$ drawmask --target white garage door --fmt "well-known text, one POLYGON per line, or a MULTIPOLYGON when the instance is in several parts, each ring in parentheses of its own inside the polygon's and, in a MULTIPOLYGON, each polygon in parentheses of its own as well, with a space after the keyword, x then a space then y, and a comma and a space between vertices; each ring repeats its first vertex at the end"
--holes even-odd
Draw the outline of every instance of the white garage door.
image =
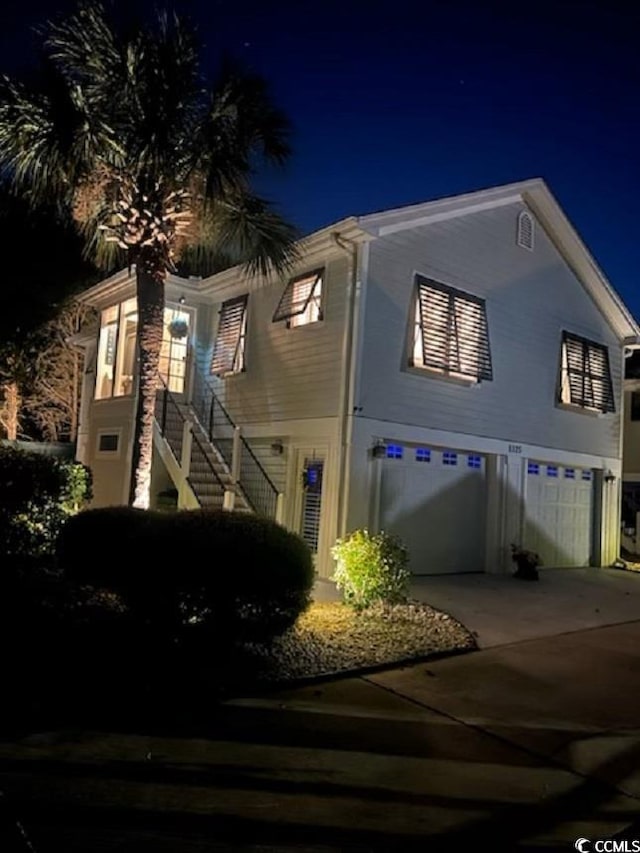
POLYGON ((572 567, 589 565, 592 541, 593 521, 593 474, 591 470, 549 464, 532 461, 528 462, 525 535, 525 547, 539 554, 544 567, 572 567))
POLYGON ((417 575, 480 571, 484 570, 484 556, 486 521, 485 459, 481 455, 450 450, 388 444, 383 465, 380 509, 382 530, 400 535, 409 549, 411 571, 417 575))

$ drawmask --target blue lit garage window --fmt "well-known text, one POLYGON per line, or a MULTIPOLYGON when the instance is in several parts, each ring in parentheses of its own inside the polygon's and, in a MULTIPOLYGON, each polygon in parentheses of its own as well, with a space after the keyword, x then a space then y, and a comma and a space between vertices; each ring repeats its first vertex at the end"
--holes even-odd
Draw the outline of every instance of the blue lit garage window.
POLYGON ((583 470, 582 473, 582 480, 587 481, 591 481, 592 477, 592 472, 589 470, 583 470))
POLYGON ((386 454, 387 458, 394 459, 403 459, 403 448, 399 445, 389 444, 386 448, 386 454))
POLYGON ((469 455, 467 459, 467 464, 469 468, 477 469, 481 469, 481 457, 477 455, 469 455))
POLYGON ((538 463, 533 462, 529 462, 528 465, 528 473, 534 475, 539 475, 540 471, 540 467, 538 463))
POLYGON ((557 466, 547 466, 546 472, 548 477, 558 477, 558 470, 557 466))
POLYGON ((564 474, 565 478, 570 479, 575 479, 575 469, 570 468, 566 468, 564 472, 564 474))
POLYGON ((453 466, 457 465, 457 453, 452 451, 444 451, 442 455, 442 459, 443 465, 449 466, 453 466))
POLYGON ((431 461, 431 450, 428 448, 416 448, 415 458, 417 462, 427 462, 427 463, 431 461))

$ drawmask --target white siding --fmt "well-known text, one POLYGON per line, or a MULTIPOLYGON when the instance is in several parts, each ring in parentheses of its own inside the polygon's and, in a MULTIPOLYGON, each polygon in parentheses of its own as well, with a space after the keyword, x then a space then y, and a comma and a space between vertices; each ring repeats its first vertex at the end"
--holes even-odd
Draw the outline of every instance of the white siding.
MULTIPOLYGON (((246 424, 337 416, 339 406, 341 364, 345 317, 345 305, 348 271, 347 257, 338 256, 326 263, 323 285, 323 321, 288 329, 284 321, 273 323, 272 317, 285 285, 285 280, 259 287, 249 285, 248 319, 245 372, 215 381, 216 391, 237 423, 246 424)), ((203 376, 209 377, 209 362, 217 325, 219 308, 223 301, 243 291, 240 285, 222 296, 212 308, 206 340, 199 347, 198 366, 203 376)), ((313 260, 308 268, 316 268, 323 265, 313 260)))
POLYGON ((619 456, 621 348, 606 321, 537 221, 535 251, 527 251, 516 245, 517 216, 524 206, 514 204, 386 235, 371 243, 361 361, 361 378, 356 404, 362 407, 361 416, 470 434, 609 456, 619 456), (470 387, 407 370, 409 315, 416 272, 486 299, 494 380, 470 387), (609 346, 617 414, 602 417, 560 409, 555 405, 561 335, 564 328, 609 346))

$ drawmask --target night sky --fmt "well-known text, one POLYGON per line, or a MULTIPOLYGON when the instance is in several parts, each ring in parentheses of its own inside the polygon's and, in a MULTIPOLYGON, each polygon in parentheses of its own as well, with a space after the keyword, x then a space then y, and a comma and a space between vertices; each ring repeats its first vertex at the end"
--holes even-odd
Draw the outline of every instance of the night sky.
MULTIPOLYGON (((270 80, 275 97, 293 122, 295 156, 284 173, 262 177, 259 186, 304 233, 344 217, 537 176, 543 176, 611 281, 635 315, 640 319, 640 245, 636 199, 640 176, 640 24, 617 3, 504 3, 499 6, 485 3, 354 0, 311 2, 228 0, 184 0, 174 5, 197 21, 211 67, 223 49, 239 57, 270 80)), ((14 72, 24 61, 34 41, 29 29, 57 8, 70 8, 67 1, 15 0, 4 4, 0 20, 0 67, 14 72)), ((139 0, 116 0, 115 7, 153 8, 158 3, 139 0)))

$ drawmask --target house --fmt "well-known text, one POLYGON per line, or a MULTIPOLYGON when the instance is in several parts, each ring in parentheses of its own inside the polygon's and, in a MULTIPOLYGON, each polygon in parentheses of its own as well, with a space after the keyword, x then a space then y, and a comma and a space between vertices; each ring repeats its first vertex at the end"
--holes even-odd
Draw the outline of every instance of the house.
MULTIPOLYGON (((237 267, 205 279, 168 277, 156 427, 152 491, 156 501, 172 494, 179 506, 219 506, 261 512, 300 532, 314 550, 320 575, 332 574, 331 547, 337 537, 361 526, 399 533, 410 548, 412 570, 418 574, 511 570, 510 543, 518 543, 539 553, 545 566, 609 565, 619 554, 622 457, 623 365, 626 349, 639 341, 640 330, 542 181, 537 179, 340 221, 302 240, 300 262, 287 279, 254 280, 237 267)), ((100 333, 86 339, 86 365, 78 455, 94 472, 96 506, 127 502, 136 372, 135 337, 137 321, 134 280, 125 270, 85 292, 83 299, 100 311, 100 333)))

